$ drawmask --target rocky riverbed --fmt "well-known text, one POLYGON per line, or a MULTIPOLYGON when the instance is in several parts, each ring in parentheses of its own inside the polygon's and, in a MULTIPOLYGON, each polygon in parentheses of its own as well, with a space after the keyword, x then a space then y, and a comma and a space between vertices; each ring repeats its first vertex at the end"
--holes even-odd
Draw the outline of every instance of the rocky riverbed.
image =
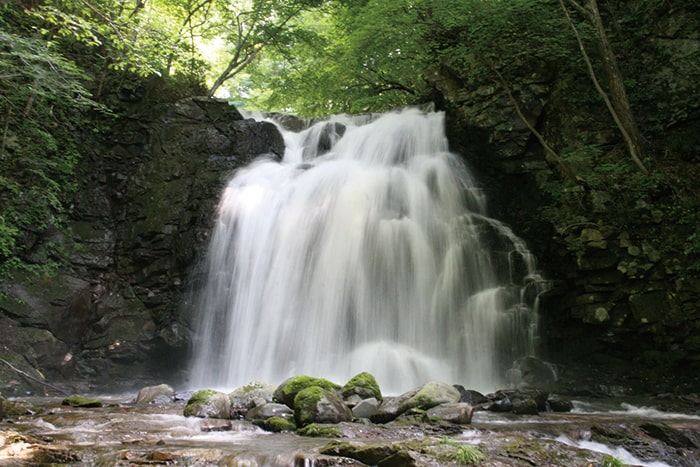
MULTIPOLYGON (((261 428, 262 423, 247 420, 243 413, 228 419, 185 415, 195 394, 189 393, 145 397, 143 389, 139 394, 112 395, 83 400, 58 397, 13 398, 5 402, 0 427, 0 466, 69 465, 123 466, 138 465, 241 466, 331 466, 335 465, 426 466, 470 465, 493 466, 613 466, 617 465, 670 466, 700 466, 700 400, 692 395, 686 397, 573 399, 571 412, 538 411, 536 415, 490 411, 488 404, 475 404, 469 423, 448 422, 414 407, 386 423, 374 423, 366 418, 352 417, 348 422, 307 424, 304 430, 274 432, 261 428)), ((383 405, 398 399, 385 396, 383 405)))

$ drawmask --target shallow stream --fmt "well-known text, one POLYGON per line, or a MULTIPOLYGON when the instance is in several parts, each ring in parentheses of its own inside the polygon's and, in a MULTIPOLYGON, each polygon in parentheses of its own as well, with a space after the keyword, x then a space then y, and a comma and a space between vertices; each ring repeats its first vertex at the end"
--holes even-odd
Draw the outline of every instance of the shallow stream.
MULTIPOLYGON (((344 457, 320 455, 319 450, 334 440, 322 437, 303 437, 293 433, 268 433, 247 422, 240 421, 188 418, 183 416, 184 401, 165 404, 135 405, 131 397, 103 397, 104 407, 76 408, 61 404, 61 398, 27 398, 27 413, 5 419, 0 424, 0 466, 63 465, 125 466, 131 465, 248 466, 298 466, 367 465, 344 457)), ((700 416, 677 412, 665 412, 623 401, 577 401, 572 413, 542 413, 536 417, 475 411, 471 425, 445 427, 422 423, 393 422, 385 425, 374 425, 367 423, 344 423, 336 426, 342 435, 341 441, 364 444, 409 442, 423 443, 421 448, 406 447, 417 451, 416 463, 394 465, 461 465, 458 456, 449 457, 447 448, 471 445, 477 447, 485 456, 479 466, 562 465, 603 466, 605 455, 610 455, 627 465, 640 465, 653 467, 700 466, 700 416)))

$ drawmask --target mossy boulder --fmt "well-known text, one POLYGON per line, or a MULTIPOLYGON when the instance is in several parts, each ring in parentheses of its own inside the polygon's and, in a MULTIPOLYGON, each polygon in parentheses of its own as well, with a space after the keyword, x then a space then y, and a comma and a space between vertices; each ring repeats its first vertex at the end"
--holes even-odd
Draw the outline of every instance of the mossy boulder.
POLYGON ((326 379, 307 376, 296 376, 288 379, 281 383, 273 393, 273 400, 286 405, 293 409, 295 398, 299 392, 306 388, 314 386, 336 392, 340 392, 341 386, 326 379))
POLYGON ((300 436, 313 437, 336 438, 342 437, 342 434, 339 429, 334 426, 322 426, 315 424, 310 424, 298 429, 297 432, 300 436))
POLYGON ((461 396, 458 390, 451 385, 446 383, 433 381, 425 384, 416 392, 414 396, 409 399, 404 403, 406 410, 416 407, 427 409, 442 404, 459 402, 461 396))
POLYGON ((296 396, 294 400, 294 414, 297 425, 302 426, 314 423, 328 423, 332 424, 352 420, 352 414, 350 410, 336 391, 327 389, 317 386, 311 386, 300 391, 296 396))
POLYGON ((103 404, 101 400, 88 398, 84 396, 80 395, 74 394, 63 399, 62 405, 68 405, 73 407, 94 408, 98 407, 102 407, 103 404))
POLYGON ((297 427, 293 420, 278 416, 274 416, 264 420, 258 420, 253 422, 254 424, 267 431, 276 433, 280 432, 291 431, 295 431, 297 427))
POLYGON ((370 420, 375 423, 386 423, 395 419, 399 416, 412 409, 417 409, 426 410, 442 404, 452 403, 456 403, 460 401, 460 392, 454 387, 446 383, 438 382, 430 382, 417 389, 410 391, 398 396, 385 399, 379 407, 376 413, 370 416, 370 420))
POLYGON ((380 402, 383 398, 379 386, 374 376, 366 371, 353 376, 343 387, 342 392, 343 397, 347 399, 351 396, 356 395, 363 399, 374 398, 380 402))
POLYGON ((273 384, 255 381, 236 389, 229 394, 231 405, 234 416, 245 416, 249 409, 267 404, 273 401, 273 394, 276 388, 273 384))
POLYGON ((195 392, 188 401, 184 410, 184 416, 189 417, 191 416, 203 418, 210 418, 231 419, 231 403, 228 395, 212 389, 203 389, 195 392))

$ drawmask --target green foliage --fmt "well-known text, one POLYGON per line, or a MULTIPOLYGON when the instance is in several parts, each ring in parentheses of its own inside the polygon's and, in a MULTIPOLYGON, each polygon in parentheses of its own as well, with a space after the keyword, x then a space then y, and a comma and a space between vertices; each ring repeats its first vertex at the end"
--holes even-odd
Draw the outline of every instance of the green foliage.
MULTIPOLYGON (((0 28, 0 68, 4 75, 0 83, 0 174, 0 202, 4 208, 0 220, 0 273, 6 274, 9 269, 24 265, 29 268, 25 238, 60 224, 60 216, 64 210, 63 198, 75 189, 74 170, 80 156, 76 134, 83 119, 82 112, 96 107, 84 85, 85 75, 70 61, 66 59, 38 38, 26 37, 0 28)), ((3 21, 8 13, 3 10, 3 21)))
POLYGON ((605 467, 625 467, 625 464, 621 461, 613 456, 609 455, 605 455, 603 458, 602 462, 602 466, 605 467))
POLYGON ((183 19, 174 20, 165 13, 172 5, 186 0, 153 0, 145 11, 143 2, 104 1, 90 3, 72 0, 48 0, 33 9, 23 10, 20 4, 4 2, 0 7, 0 203, 0 277, 8 277, 16 268, 49 274, 65 254, 57 250, 60 246, 46 243, 46 233, 62 226, 71 194, 77 189, 76 169, 84 154, 100 136, 101 120, 113 116, 105 106, 96 101, 115 103, 112 95, 123 99, 152 88, 159 98, 181 96, 182 89, 197 89, 202 77, 201 60, 191 50, 192 45, 178 35, 183 19))
POLYGON ((250 105, 272 110, 293 111, 306 116, 316 116, 342 112, 356 113, 378 111, 431 100, 434 92, 432 78, 434 70, 444 67, 458 75, 467 85, 515 83, 533 74, 546 75, 576 65, 581 59, 556 1, 546 0, 524 0, 516 2, 486 2, 478 0, 369 0, 335 2, 328 16, 305 16, 314 20, 314 40, 296 43, 291 52, 270 55, 250 70, 249 83, 242 98, 250 105))
POLYGON ((560 152, 561 163, 575 175, 575 179, 564 180, 557 178, 552 178, 542 181, 540 186, 551 202, 541 208, 540 212, 545 220, 551 223, 562 233, 571 226, 589 223, 588 216, 591 212, 597 212, 604 217, 605 212, 612 214, 618 222, 636 222, 636 214, 634 210, 639 204, 652 202, 664 187, 663 177, 659 174, 642 174, 627 156, 616 151, 606 152, 599 145, 589 145, 576 148, 566 148, 560 152))
POLYGON ((478 447, 471 445, 460 445, 451 453, 451 457, 455 460, 461 465, 478 465, 486 459, 486 457, 484 453, 478 449, 478 447))
POLYGON ((158 75, 169 75, 175 72, 198 73, 201 63, 194 47, 183 33, 183 19, 172 14, 184 15, 191 12, 181 2, 173 0, 150 1, 148 9, 142 1, 129 2, 116 0, 89 3, 72 0, 48 0, 30 12, 43 21, 42 31, 50 43, 57 43, 67 49, 72 48, 74 52, 83 55, 80 61, 86 64, 99 57, 93 64, 94 68, 133 73, 143 76, 158 75), (80 50, 78 43, 86 48, 80 50))

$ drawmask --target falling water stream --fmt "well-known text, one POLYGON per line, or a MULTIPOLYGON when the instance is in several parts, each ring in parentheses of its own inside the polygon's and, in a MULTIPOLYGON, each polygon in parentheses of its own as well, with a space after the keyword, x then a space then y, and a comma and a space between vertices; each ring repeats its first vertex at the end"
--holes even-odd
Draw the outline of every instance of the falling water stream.
POLYGON ((487 216, 484 195, 459 157, 449 151, 444 129, 444 113, 411 109, 375 116, 337 117, 318 123, 299 133, 284 131, 286 151, 281 162, 265 157, 238 171, 221 194, 217 220, 206 259, 206 282, 195 307, 198 311, 192 381, 194 386, 235 387, 254 380, 278 382, 292 375, 320 376, 342 383, 361 370, 373 373, 386 393, 406 391, 431 380, 459 383, 482 391, 503 386, 505 372, 517 357, 532 354, 537 323, 533 300, 545 284, 537 275, 533 256, 507 226, 487 216))

